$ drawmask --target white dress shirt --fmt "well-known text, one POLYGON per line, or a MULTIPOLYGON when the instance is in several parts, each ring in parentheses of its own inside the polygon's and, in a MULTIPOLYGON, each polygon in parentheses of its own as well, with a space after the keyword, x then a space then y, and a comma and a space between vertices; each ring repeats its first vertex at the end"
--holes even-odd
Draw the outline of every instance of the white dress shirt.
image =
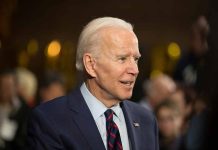
MULTIPOLYGON (((108 108, 99 100, 94 96, 92 95, 86 86, 86 85, 84 82, 80 88, 82 94, 88 106, 95 121, 102 138, 104 144, 107 150, 107 136, 106 125, 106 121, 104 113, 108 108)), ((115 112, 116 115, 113 115, 113 121, 115 122, 119 129, 123 150, 130 150, 129 141, 126 124, 123 112, 119 104, 116 105, 110 108, 111 109, 115 112)))

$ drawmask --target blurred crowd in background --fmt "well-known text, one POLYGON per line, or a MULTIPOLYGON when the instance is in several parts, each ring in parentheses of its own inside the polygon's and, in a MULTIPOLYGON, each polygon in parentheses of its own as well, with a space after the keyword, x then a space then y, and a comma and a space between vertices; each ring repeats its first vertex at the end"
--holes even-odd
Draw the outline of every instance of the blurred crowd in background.
MULTIPOLYGON (((191 27, 190 38, 188 49, 182 51, 181 56, 172 68, 171 73, 158 71, 143 79, 139 78, 135 88, 132 100, 151 111, 156 115, 159 127, 159 135, 160 150, 191 150, 212 149, 213 146, 216 146, 217 123, 216 119, 217 111, 216 107, 218 98, 217 93, 217 74, 216 63, 218 58, 217 47, 218 36, 217 19, 213 18, 218 18, 217 11, 212 9, 212 13, 209 17, 203 16, 199 16, 193 23, 191 27)), ((26 67, 17 67, 15 68, 2 68, 0 71, 0 150, 25 150, 26 130, 27 120, 32 108, 40 104, 66 94, 70 91, 69 84, 62 72, 55 70, 47 70, 39 77, 26 67)), ((79 81, 81 76, 78 76, 78 85, 79 81)))

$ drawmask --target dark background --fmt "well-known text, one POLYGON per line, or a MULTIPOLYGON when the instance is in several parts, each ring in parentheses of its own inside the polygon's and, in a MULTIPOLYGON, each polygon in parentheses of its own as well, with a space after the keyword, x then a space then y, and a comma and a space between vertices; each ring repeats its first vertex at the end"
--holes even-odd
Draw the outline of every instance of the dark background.
POLYGON ((173 70, 173 66, 174 62, 165 57, 166 46, 171 42, 177 42, 183 52, 189 45, 190 26, 199 15, 208 15, 209 11, 209 2, 205 0, 131 0, 122 1, 114 0, 107 1, 103 0, 0 0, 0 69, 7 67, 15 67, 19 66, 28 68, 36 74, 39 80, 43 72, 48 69, 57 70, 64 73, 68 81, 68 89, 77 85, 81 75, 77 73, 74 65, 77 40, 80 32, 85 24, 95 17, 109 16, 121 18, 132 23, 139 40, 140 50, 143 56, 139 63, 140 74, 138 78, 138 82, 136 86, 136 99, 141 98, 141 81, 149 77, 151 73, 155 68, 155 64, 164 72, 170 74, 173 70), (59 40, 63 46, 63 53, 57 60, 50 60, 44 55, 44 51, 49 42, 55 39, 59 40), (38 42, 38 51, 33 55, 28 55, 26 51, 28 43, 33 39, 38 42), (156 51, 160 53, 152 54, 156 51))

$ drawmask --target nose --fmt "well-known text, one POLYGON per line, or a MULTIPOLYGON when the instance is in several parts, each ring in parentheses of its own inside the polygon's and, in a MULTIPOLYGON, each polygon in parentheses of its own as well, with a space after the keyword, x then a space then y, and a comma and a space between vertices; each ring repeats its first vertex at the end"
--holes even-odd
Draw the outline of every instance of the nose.
POLYGON ((132 76, 137 76, 139 72, 138 65, 137 63, 133 58, 128 65, 127 68, 128 68, 127 71, 128 73, 134 75, 132 76))

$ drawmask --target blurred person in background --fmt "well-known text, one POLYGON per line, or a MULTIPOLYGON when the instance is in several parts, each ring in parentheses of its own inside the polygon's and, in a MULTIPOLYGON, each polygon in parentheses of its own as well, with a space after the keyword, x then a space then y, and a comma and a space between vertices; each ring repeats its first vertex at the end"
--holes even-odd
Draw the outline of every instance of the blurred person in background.
POLYGON ((172 78, 165 74, 161 74, 157 76, 150 79, 146 81, 144 81, 143 86, 144 91, 145 95, 139 102, 142 106, 152 111, 154 110, 157 105, 167 98, 175 91, 176 87, 176 85, 172 78))
POLYGON ((17 68, 16 69, 16 74, 17 80, 18 92, 21 97, 23 97, 26 102, 30 108, 34 107, 36 104, 36 95, 38 83, 36 76, 29 70, 25 68, 19 68, 21 67, 17 68))
POLYGON ((65 83, 63 76, 61 76, 61 74, 54 71, 47 71, 44 75, 42 79, 40 80, 39 91, 39 101, 43 103, 58 97, 62 96, 66 94, 66 90, 65 83))
POLYGON ((155 113, 158 121, 159 129, 160 137, 159 135, 160 150, 179 150, 183 141, 183 137, 181 131, 182 124, 183 120, 183 117, 178 105, 175 103, 167 99, 166 100, 160 103, 155 109, 155 113))
POLYGON ((192 112, 191 112, 188 120, 187 121, 187 127, 184 138, 184 142, 183 149, 188 150, 200 150, 204 149, 202 147, 204 143, 205 139, 206 131, 206 124, 208 121, 208 116, 209 110, 206 103, 206 98, 201 95, 202 94, 197 93, 195 99, 193 100, 192 107, 192 112))
POLYGON ((180 86, 180 85, 177 84, 176 87, 175 91, 170 95, 169 95, 168 99, 172 101, 177 104, 181 112, 181 113, 185 115, 186 113, 186 103, 185 94, 183 90, 180 86))
POLYGON ((24 100, 18 95, 17 88, 17 82, 15 72, 14 70, 5 70, 0 72, 0 150, 25 150, 26 144, 26 124, 29 111, 29 109, 24 100))
POLYGON ((193 107, 194 95, 189 95, 194 93, 187 87, 181 84, 177 83, 176 88, 176 90, 168 97, 169 101, 175 102, 180 110, 183 120, 183 124, 182 131, 183 133, 186 132, 187 126, 187 124, 193 111, 193 107))
POLYGON ((200 84, 201 72, 205 64, 205 58, 208 52, 208 46, 207 39, 209 32, 209 25, 207 20, 205 16, 199 16, 195 22, 193 24, 191 28, 190 44, 190 48, 183 55, 179 61, 175 69, 174 75, 174 79, 177 81, 183 82, 187 85, 196 87, 200 84))
POLYGON ((209 52, 209 48, 207 40, 209 33, 210 28, 207 20, 205 16, 199 16, 193 24, 191 29, 190 46, 188 50, 181 59, 178 64, 176 68, 174 76, 175 80, 183 82, 190 90, 189 94, 194 95, 191 103, 192 107, 192 110, 190 114, 187 118, 187 130, 185 134, 184 147, 185 150, 201 150, 205 139, 204 137, 206 132, 206 126, 208 111, 206 102, 205 101, 209 98, 204 95, 207 90, 203 83, 205 80, 203 76, 206 69, 206 62, 209 52))

